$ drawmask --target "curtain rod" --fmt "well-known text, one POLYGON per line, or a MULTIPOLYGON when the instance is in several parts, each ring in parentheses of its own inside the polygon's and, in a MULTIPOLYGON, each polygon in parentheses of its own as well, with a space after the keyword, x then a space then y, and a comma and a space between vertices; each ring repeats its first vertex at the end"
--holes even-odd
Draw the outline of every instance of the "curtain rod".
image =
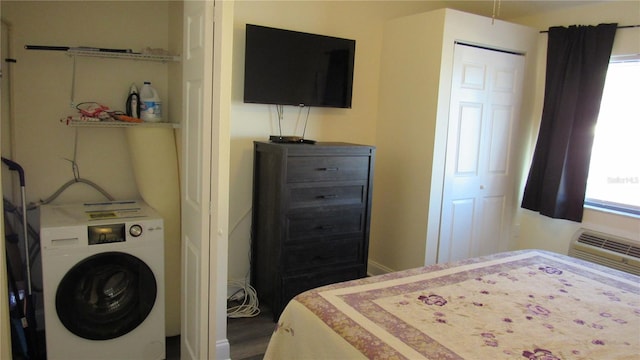
MULTIPOLYGON (((638 25, 633 25, 617 26, 617 29, 630 28, 640 28, 640 24, 636 24, 638 25)), ((548 33, 548 30, 541 30, 543 31, 539 31, 539 33, 548 33)))

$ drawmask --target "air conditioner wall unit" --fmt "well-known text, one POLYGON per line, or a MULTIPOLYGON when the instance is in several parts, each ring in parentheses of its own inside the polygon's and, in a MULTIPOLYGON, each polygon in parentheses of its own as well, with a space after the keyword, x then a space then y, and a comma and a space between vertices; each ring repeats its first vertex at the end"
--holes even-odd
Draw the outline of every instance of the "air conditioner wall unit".
POLYGON ((620 237, 583 228, 578 230, 571 243, 568 254, 570 256, 599 264, 640 276, 640 244, 631 240, 620 237))

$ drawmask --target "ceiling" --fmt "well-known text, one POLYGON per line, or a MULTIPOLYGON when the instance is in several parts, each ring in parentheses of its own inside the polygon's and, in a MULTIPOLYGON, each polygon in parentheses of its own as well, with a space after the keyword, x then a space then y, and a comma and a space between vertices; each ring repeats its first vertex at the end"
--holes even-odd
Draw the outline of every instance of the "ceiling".
POLYGON ((505 19, 510 19, 557 10, 563 8, 568 8, 578 6, 601 3, 606 1, 596 1, 592 0, 588 1, 576 0, 545 1, 537 0, 469 0, 465 1, 449 0, 441 0, 447 7, 488 17, 492 17, 495 4, 496 18, 505 19))

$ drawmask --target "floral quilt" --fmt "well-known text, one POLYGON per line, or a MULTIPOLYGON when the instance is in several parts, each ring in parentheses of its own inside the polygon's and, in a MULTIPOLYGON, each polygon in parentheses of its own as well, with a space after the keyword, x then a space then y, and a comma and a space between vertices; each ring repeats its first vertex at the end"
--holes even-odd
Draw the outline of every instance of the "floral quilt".
POLYGON ((640 359, 640 277, 562 255, 536 250, 504 253, 447 264, 441 264, 336 284, 312 290, 299 295, 289 303, 280 318, 265 355, 266 359, 530 359, 640 359))

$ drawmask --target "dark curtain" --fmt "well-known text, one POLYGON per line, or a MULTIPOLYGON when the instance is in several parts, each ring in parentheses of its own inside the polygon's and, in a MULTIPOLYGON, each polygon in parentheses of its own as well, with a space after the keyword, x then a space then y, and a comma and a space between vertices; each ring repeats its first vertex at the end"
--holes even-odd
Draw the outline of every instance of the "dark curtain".
POLYGON ((548 35, 545 94, 541 123, 533 159, 523 196, 522 207, 539 212, 543 215, 580 222, 583 215, 584 198, 594 135, 594 128, 597 120, 604 84, 617 24, 601 24, 597 26, 550 27, 548 35))

